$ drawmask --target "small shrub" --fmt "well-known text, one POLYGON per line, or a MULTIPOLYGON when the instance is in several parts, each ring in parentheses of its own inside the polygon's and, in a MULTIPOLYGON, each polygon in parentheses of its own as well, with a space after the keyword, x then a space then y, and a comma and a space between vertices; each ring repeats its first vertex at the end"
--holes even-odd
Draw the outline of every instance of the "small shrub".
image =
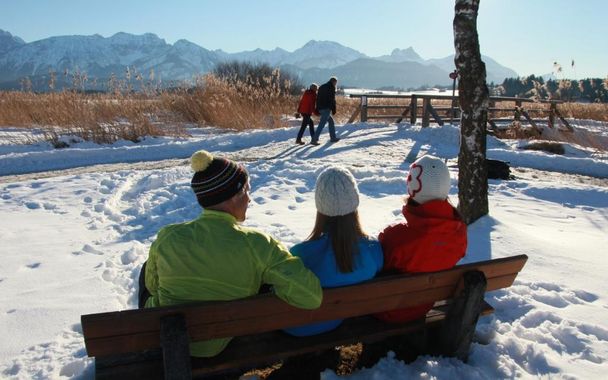
POLYGON ((565 154, 565 150, 564 145, 556 142, 544 141, 533 141, 523 146, 519 147, 519 149, 526 150, 530 150, 543 151, 549 153, 562 155, 565 154))

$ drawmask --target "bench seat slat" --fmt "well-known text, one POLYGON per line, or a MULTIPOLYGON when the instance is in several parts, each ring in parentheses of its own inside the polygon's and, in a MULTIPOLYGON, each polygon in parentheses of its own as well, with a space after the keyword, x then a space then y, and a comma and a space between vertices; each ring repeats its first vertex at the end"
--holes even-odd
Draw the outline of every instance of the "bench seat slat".
POLYGON ((476 269, 483 271, 488 279, 488 291, 510 286, 525 263, 527 256, 521 255, 508 258, 462 265, 446 271, 423 274, 386 276, 348 287, 325 289, 323 305, 317 310, 308 311, 295 308, 269 294, 226 302, 209 302, 192 305, 87 315, 81 316, 88 356, 101 356, 159 347, 159 320, 161 316, 182 313, 185 317, 189 335, 193 341, 219 337, 258 333, 321 320, 335 319, 404 307, 451 298, 464 271, 476 269))
MULTIPOLYGON (((392 324, 384 323, 372 317, 366 316, 348 319, 337 329, 327 333, 308 337, 293 337, 278 331, 274 331, 256 335, 251 335, 235 338, 219 356, 212 358, 192 358, 192 372, 194 376, 207 375, 220 372, 227 369, 248 367, 262 363, 272 363, 291 356, 313 352, 336 346, 353 344, 357 342, 368 343, 378 341, 390 336, 403 335, 425 328, 431 327, 444 320, 448 305, 444 302, 435 307, 427 314, 426 321, 419 320, 404 324, 392 324)), ((157 378, 163 373, 162 354, 159 350, 152 350, 137 354, 130 354, 99 358, 96 362, 97 378, 102 379, 135 378, 133 377, 157 378)), ((482 315, 489 315, 494 311, 490 304, 484 303, 482 310, 482 315)))

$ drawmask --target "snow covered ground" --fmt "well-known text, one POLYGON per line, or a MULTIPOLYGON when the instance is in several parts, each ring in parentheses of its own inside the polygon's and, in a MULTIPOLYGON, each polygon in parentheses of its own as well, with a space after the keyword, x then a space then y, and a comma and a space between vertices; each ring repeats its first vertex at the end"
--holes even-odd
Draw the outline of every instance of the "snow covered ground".
MULTIPOLYGON (((245 162, 252 178, 252 201, 246 224, 270 233, 290 246, 304 239, 313 227, 315 177, 327 164, 347 165, 358 181, 362 197, 360 209, 365 229, 374 236, 388 224, 399 219, 408 163, 427 152, 449 160, 452 177, 451 199, 456 203, 458 128, 450 125, 422 129, 418 126, 361 123, 336 127, 342 141, 328 145, 326 131, 319 147, 293 145, 297 127, 269 131, 221 132, 211 128, 194 130, 191 138, 148 138, 140 143, 122 142, 112 145, 78 143, 57 151, 46 144, 18 145, 15 129, 0 129, 0 238, 1 245, 0 278, 0 378, 93 378, 93 361, 86 356, 81 333, 80 314, 136 308, 137 276, 159 227, 193 218, 200 212, 189 187, 191 173, 186 159, 196 150, 205 149, 245 162), (56 169, 54 173, 31 174, 56 169)), ((360 370, 347 379, 384 379, 407 378, 432 379, 547 378, 588 379, 605 378, 608 371, 608 249, 608 156, 603 152, 568 143, 565 156, 517 149, 524 142, 488 138, 488 157, 512 162, 516 179, 508 181, 490 180, 490 214, 469 227, 469 247, 463 263, 525 253, 530 259, 513 287, 488 294, 487 300, 497 309, 494 315, 480 319, 468 363, 437 357, 421 357, 407 366, 389 353, 372 368, 360 370)), ((599 139, 608 137, 607 124, 579 121, 576 130, 593 129, 599 139)), ((323 379, 339 378, 330 370, 323 372, 323 379)))

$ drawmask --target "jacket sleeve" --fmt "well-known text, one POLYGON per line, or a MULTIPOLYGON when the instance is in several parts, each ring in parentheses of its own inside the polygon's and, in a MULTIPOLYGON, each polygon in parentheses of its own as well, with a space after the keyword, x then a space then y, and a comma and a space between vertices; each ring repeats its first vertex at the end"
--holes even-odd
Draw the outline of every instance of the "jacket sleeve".
POLYGON ((384 258, 384 271, 398 270, 400 269, 397 263, 399 258, 401 254, 398 249, 398 241, 400 240, 399 231, 398 232, 399 225, 394 225, 386 227, 379 235, 378 239, 382 247, 383 254, 384 258))
POLYGON ((311 271, 307 269, 299 258, 291 255, 287 249, 280 243, 270 237, 268 255, 264 264, 263 278, 263 282, 273 285, 274 290, 276 295, 286 302, 294 306, 305 309, 314 309, 320 307, 322 300, 322 291, 319 280, 311 271))

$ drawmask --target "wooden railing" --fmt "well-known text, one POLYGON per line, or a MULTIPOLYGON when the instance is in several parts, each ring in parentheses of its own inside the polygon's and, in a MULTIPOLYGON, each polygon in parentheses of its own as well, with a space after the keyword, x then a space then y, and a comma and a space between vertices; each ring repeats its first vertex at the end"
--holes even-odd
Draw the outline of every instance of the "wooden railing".
MULTIPOLYGON (((353 114, 348 122, 352 124, 358 115, 362 123, 372 119, 393 119, 397 124, 408 117, 411 124, 415 124, 420 116, 422 127, 428 127, 432 118, 437 124, 443 125, 445 119, 452 123, 459 122, 460 114, 457 96, 445 95, 412 94, 406 95, 371 94, 350 94, 350 98, 360 98, 360 105, 353 114), (398 103, 401 98, 405 101, 401 104, 384 104, 370 103, 369 99, 394 99, 394 103, 398 103), (386 110, 396 110, 402 112, 386 114, 386 110), (433 104, 433 101, 442 101, 442 105, 433 104), (381 110, 385 113, 373 113, 373 110, 381 110)), ((489 127, 497 129, 497 122, 527 122, 538 130, 536 122, 547 119, 549 127, 554 128, 558 119, 571 132, 572 128, 559 112, 557 105, 564 102, 557 100, 543 100, 539 101, 531 99, 510 97, 490 97, 488 112, 488 119, 489 127), (529 114, 539 114, 536 119, 529 114), (510 117, 504 117, 505 113, 514 116, 510 117), (533 104, 537 107, 523 107, 533 104), (513 103, 513 107, 505 103, 513 103)))

